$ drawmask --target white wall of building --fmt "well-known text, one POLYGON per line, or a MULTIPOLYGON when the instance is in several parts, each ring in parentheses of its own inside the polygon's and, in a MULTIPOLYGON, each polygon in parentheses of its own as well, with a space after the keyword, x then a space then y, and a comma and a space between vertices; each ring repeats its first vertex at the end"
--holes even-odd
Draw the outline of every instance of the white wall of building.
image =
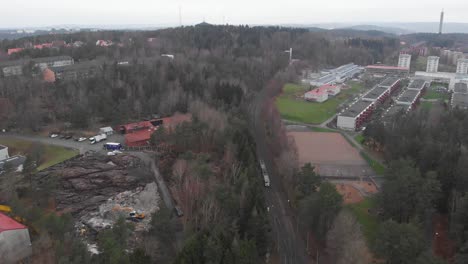
POLYGON ((0 144, 0 160, 3 160, 9 158, 8 147, 4 146, 1 146, 0 144))
POLYGON ((19 229, 15 230, 9 230, 0 232, 0 263, 16 263, 28 257, 32 254, 32 248, 29 234, 28 229, 19 229))
POLYGON ((337 119, 337 124, 338 128, 348 130, 355 130, 356 128, 356 118, 352 117, 343 116, 339 115, 337 119))
POLYGON ((305 99, 310 101, 323 102, 327 100, 328 98, 328 94, 324 92, 325 93, 306 93, 304 96, 305 99))
POLYGON ((407 54, 400 54, 398 63, 398 67, 409 68, 410 68, 411 59, 411 55, 407 54))
POLYGON ((458 59, 457 64, 457 68, 456 73, 461 74, 468 74, 468 59, 458 59))
POLYGON ((427 65, 426 72, 433 73, 438 72, 439 58, 440 57, 434 56, 429 56, 427 60, 427 65))

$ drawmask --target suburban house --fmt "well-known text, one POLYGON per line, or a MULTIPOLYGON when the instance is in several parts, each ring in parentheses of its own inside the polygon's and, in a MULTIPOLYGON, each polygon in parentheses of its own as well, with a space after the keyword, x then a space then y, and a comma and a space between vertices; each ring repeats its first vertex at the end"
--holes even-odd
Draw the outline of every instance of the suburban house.
POLYGON ((0 213, 0 263, 17 263, 27 258, 32 255, 32 247, 28 229, 27 227, 19 223, 13 219, 2 213, 0 213))

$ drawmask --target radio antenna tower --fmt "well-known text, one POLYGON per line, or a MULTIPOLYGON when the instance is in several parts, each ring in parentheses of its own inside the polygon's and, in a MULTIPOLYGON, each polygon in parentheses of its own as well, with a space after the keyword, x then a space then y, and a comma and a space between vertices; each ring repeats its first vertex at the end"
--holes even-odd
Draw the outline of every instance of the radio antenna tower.
POLYGON ((440 16, 439 32, 439 34, 442 34, 443 26, 444 15, 444 11, 443 8, 440 16))

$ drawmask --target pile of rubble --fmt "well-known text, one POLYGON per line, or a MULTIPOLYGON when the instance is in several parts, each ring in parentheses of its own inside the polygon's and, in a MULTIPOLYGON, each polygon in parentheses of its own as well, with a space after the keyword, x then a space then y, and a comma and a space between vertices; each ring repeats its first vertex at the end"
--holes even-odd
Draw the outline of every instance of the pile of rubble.
POLYGON ((110 198, 99 206, 98 210, 88 213, 80 218, 80 222, 87 227, 92 229, 97 232, 105 228, 109 228, 121 217, 131 220, 135 222, 135 231, 148 231, 151 219, 151 215, 159 209, 160 199, 158 192, 156 183, 152 182, 143 187, 139 187, 133 190, 122 192, 110 198), (135 213, 141 216, 139 219, 130 213, 135 213))
POLYGON ((68 212, 78 218, 91 212, 96 211, 100 204, 104 203, 111 197, 128 190, 133 190, 139 187, 143 187, 148 183, 154 180, 153 176, 145 169, 141 169, 144 165, 139 158, 129 155, 121 155, 110 157, 95 155, 90 156, 83 156, 52 167, 35 175, 36 186, 40 186, 47 183, 51 177, 58 179, 57 187, 55 191, 56 211, 68 212))

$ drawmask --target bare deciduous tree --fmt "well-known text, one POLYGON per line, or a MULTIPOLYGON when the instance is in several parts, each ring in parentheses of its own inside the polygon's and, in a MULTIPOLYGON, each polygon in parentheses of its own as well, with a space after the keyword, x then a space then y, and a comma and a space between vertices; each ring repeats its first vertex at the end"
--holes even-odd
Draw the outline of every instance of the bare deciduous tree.
POLYGON ((360 226, 355 217, 347 210, 342 210, 335 219, 332 228, 327 235, 327 249, 330 255, 333 259, 332 263, 341 264, 363 264, 370 263, 370 254, 364 239, 360 226))

